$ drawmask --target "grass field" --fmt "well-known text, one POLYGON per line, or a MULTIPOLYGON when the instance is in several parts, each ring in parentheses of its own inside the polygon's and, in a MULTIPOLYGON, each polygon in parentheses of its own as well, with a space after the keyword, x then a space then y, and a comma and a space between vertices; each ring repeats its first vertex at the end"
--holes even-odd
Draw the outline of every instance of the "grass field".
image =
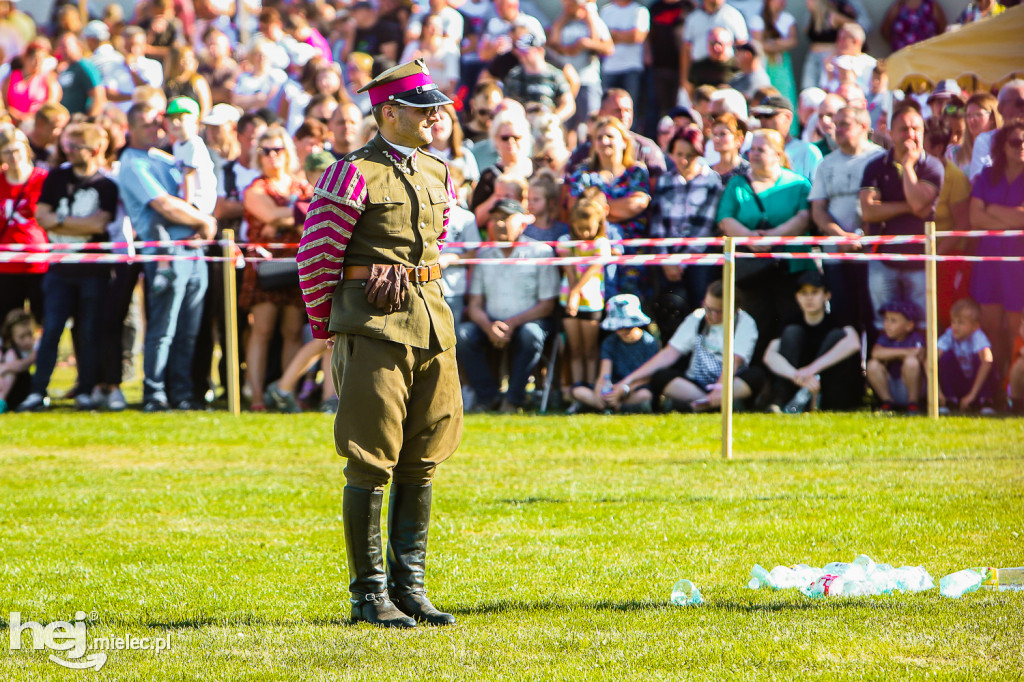
POLYGON ((923 565, 935 578, 971 565, 1024 566, 1024 420, 888 419, 869 415, 737 416, 735 460, 720 461, 716 416, 575 417, 469 417, 461 450, 441 468, 436 484, 428 580, 433 599, 460 618, 454 628, 393 632, 348 625, 347 576, 340 523, 342 467, 330 444, 330 419, 324 415, 88 414, 56 413, 0 416, 2 565, 4 638, 10 612, 44 624, 87 612, 88 639, 110 635, 170 638, 168 651, 111 651, 101 672, 66 670, 26 644, 0 658, 1 680, 662 679, 888 679, 903 678, 1016 679, 1024 675, 1024 593, 978 593, 950 601, 932 593, 815 602, 796 593, 746 590, 751 566, 850 560, 859 552, 891 564, 923 565), (670 587, 681 577, 693 579, 705 596, 704 606, 684 609, 669 605, 670 587))

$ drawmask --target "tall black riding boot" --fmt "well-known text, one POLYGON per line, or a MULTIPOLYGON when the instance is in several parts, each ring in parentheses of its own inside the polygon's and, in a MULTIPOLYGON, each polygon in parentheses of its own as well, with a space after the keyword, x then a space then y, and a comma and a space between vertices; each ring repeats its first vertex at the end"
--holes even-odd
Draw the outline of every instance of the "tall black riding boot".
POLYGON ((387 560, 388 568, 388 591, 395 605, 404 613, 419 622, 431 625, 450 625, 455 623, 455 617, 435 608, 426 595, 424 580, 432 486, 403 485, 392 483, 389 510, 389 531, 387 560))
POLYGON ((353 622, 365 622, 386 627, 413 628, 416 624, 415 620, 397 609, 388 597, 382 552, 381 523, 383 492, 345 486, 343 497, 343 521, 347 550, 353 622))

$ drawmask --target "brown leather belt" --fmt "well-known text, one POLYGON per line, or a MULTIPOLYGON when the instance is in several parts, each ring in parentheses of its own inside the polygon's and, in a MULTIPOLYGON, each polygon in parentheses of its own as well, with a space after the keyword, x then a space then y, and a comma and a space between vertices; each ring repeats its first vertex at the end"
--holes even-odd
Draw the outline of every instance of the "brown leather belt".
MULTIPOLYGON (((440 279, 441 277, 441 266, 436 264, 429 266, 407 267, 410 282, 419 283, 424 283, 440 279)), ((365 280, 369 278, 370 274, 370 266, 348 266, 343 269, 342 280, 365 280)))

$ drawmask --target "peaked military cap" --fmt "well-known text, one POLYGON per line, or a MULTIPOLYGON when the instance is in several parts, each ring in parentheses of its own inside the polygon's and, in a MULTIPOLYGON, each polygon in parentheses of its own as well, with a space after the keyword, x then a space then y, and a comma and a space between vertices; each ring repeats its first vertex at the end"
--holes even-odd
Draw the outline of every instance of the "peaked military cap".
POLYGON ((388 69, 358 90, 359 94, 368 91, 372 107, 382 103, 393 102, 412 107, 424 108, 453 103, 451 99, 444 94, 432 80, 423 59, 417 59, 388 69))

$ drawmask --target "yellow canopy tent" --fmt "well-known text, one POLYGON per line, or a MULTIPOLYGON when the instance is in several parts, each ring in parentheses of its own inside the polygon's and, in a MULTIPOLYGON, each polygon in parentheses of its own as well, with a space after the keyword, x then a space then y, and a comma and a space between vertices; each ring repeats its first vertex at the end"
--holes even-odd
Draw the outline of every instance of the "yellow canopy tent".
POLYGON ((1008 9, 1000 15, 966 25, 960 30, 949 32, 904 48, 889 56, 886 61, 890 84, 901 89, 913 89, 918 92, 926 80, 931 86, 943 79, 953 78, 970 90, 988 88, 1024 74, 1024 5, 1008 9))

